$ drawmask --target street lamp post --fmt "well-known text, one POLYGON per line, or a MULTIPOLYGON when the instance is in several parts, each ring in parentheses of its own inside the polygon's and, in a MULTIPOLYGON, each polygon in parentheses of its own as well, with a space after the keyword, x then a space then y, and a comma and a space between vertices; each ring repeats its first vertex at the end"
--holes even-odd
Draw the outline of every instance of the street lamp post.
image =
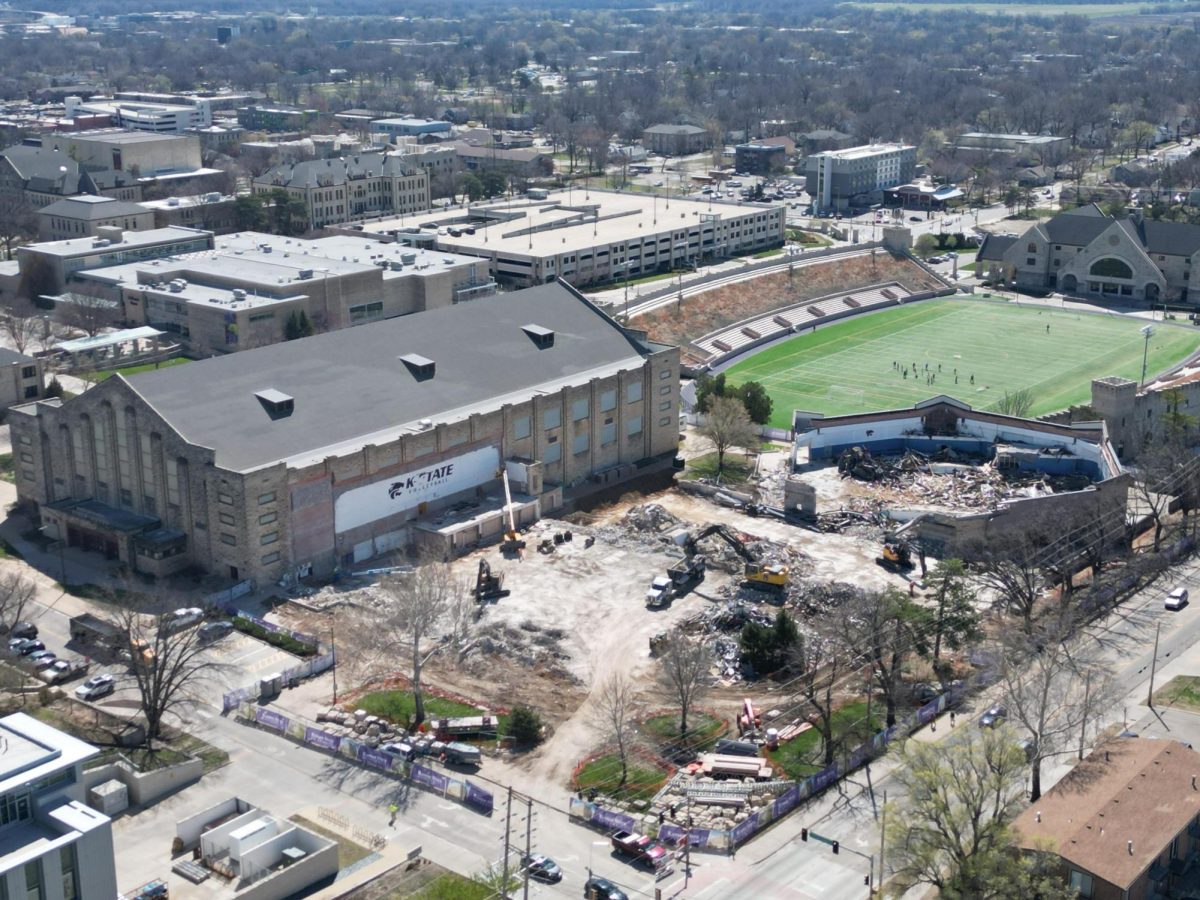
POLYGON ((1148 360, 1148 351, 1149 341, 1154 332, 1154 326, 1148 324, 1140 329, 1145 339, 1142 371, 1141 380, 1141 384, 1144 385, 1146 380, 1148 360))

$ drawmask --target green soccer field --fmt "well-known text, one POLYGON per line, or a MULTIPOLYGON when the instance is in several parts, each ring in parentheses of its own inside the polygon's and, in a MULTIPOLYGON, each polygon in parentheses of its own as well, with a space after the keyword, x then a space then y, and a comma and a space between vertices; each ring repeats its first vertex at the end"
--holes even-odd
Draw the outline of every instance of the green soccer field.
MULTIPOLYGON (((1028 388, 1034 393, 1034 416, 1090 401, 1090 380, 1111 374, 1138 380, 1142 371, 1145 319, 1090 314, 975 300, 937 300, 911 304, 851 319, 780 343, 727 369, 727 378, 732 385, 752 380, 762 382, 773 399, 772 427, 790 429, 792 412, 797 409, 833 415, 906 407, 935 395, 946 393, 982 410, 993 406, 1008 392, 1028 388), (935 381, 927 383, 926 364, 935 381)), ((1179 362, 1200 346, 1200 329, 1157 322, 1149 346, 1148 377, 1179 362)))

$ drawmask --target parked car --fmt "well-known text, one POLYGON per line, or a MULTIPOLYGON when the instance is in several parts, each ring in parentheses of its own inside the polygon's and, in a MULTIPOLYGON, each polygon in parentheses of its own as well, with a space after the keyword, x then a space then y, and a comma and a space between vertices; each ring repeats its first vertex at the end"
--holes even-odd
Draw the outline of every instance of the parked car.
POLYGON ((1018 746, 1023 752, 1027 762, 1032 762, 1036 755, 1036 741, 1031 737, 1025 737, 1018 742, 1018 746))
POLYGON ((203 609, 196 607, 177 609, 167 616, 164 623, 167 627, 173 630, 180 630, 191 626, 200 622, 203 618, 203 609))
POLYGON ((524 859, 523 864, 531 879, 549 884, 557 883, 562 880, 563 874, 561 868, 550 858, 540 855, 533 855, 524 859))
POLYGON ((214 642, 228 635, 234 630, 232 622, 228 621, 216 621, 203 624, 198 630, 198 636, 201 641, 206 642, 214 642))
POLYGON ((385 744, 379 747, 380 751, 396 758, 408 761, 413 761, 416 757, 416 751, 410 744, 401 742, 394 742, 385 744))
POLYGON ((39 673, 39 677, 51 684, 58 684, 86 671, 86 663, 64 659, 56 659, 39 673))
POLYGON ((9 634, 10 638, 32 639, 37 638, 39 632, 36 625, 27 621, 18 621, 10 627, 4 626, 1 630, 5 631, 9 634))
POLYGON ((21 656, 28 656, 36 652, 41 651, 46 649, 44 643, 36 639, 24 639, 17 651, 21 656))
POLYGON ((57 659, 57 655, 53 651, 47 650, 39 650, 28 655, 27 659, 34 664, 35 671, 48 667, 57 659))
POLYGON ((115 692, 115 678, 112 674, 104 673, 92 676, 74 690, 76 697, 82 700, 94 700, 115 692))
POLYGON ((657 868, 666 862, 668 855, 665 847, 648 836, 632 832, 622 830, 614 833, 611 838, 611 843, 614 849, 619 854, 630 859, 636 863, 641 863, 653 868, 657 868))
POLYGON ((590 877, 585 884, 583 896, 589 900, 629 900, 628 895, 615 885, 605 879, 597 877, 590 877))
POLYGON ((1164 602, 1165 609, 1175 611, 1180 610, 1185 607, 1188 603, 1189 594, 1187 589, 1181 587, 1173 590, 1169 593, 1164 602))
POLYGON ((994 705, 985 711, 979 721, 980 727, 989 728, 994 727, 1006 719, 1007 711, 1005 707, 1000 705, 994 705))

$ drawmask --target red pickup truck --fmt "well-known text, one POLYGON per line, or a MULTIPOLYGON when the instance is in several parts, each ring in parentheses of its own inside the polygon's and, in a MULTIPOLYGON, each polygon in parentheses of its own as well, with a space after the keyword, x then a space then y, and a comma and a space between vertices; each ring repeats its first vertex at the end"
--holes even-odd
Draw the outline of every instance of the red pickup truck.
POLYGON ((612 845, 618 853, 656 868, 663 864, 667 858, 667 850, 660 844, 647 836, 625 831, 617 831, 612 836, 612 845))

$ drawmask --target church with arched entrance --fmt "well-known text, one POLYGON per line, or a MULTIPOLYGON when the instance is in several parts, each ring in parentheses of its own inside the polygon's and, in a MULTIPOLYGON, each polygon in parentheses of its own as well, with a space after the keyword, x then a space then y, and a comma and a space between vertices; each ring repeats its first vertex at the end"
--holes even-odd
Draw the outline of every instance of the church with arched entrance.
POLYGON ((1200 293, 1189 291, 1192 271, 1200 267, 1200 226, 1144 219, 1139 215, 1119 219, 1108 215, 1093 204, 1066 211, 1045 222, 1034 225, 1020 236, 988 234, 978 252, 976 272, 979 277, 1010 287, 1111 300, 1118 304, 1151 306, 1167 302, 1200 304, 1200 293))

